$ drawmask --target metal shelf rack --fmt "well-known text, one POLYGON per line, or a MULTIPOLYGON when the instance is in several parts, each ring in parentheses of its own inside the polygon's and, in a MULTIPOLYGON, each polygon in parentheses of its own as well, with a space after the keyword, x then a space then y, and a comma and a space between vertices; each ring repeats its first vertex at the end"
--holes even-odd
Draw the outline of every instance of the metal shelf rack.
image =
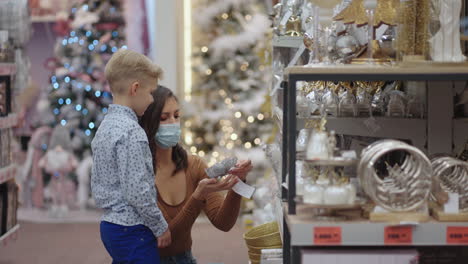
MULTIPOLYGON (((411 119, 379 117, 374 118, 382 129, 374 132, 367 128, 363 121, 367 118, 328 118, 327 127, 339 134, 355 135, 402 139, 410 140, 415 145, 429 155, 440 153, 453 153, 454 146, 464 143, 468 138, 468 119, 454 119, 453 88, 457 84, 453 81, 468 81, 468 67, 464 65, 421 64, 396 67, 387 67, 376 65, 358 65, 303 67, 291 67, 286 69, 288 85, 283 94, 283 111, 275 109, 275 116, 282 128, 282 172, 281 179, 284 183, 288 177, 288 188, 282 188, 282 196, 284 203, 284 211, 283 242, 285 263, 300 263, 299 251, 302 246, 317 246, 313 241, 315 228, 335 226, 340 228, 342 236, 340 246, 369 246, 384 245, 384 231, 389 223, 371 223, 365 220, 354 222, 319 222, 311 220, 304 220, 306 216, 295 202, 296 194, 295 168, 296 154, 296 132, 306 126, 306 122, 312 118, 296 118, 296 86, 298 81, 396 81, 425 81, 427 92, 427 119, 411 119)), ((443 223, 432 221, 431 222, 414 224, 412 230, 413 239, 409 246, 421 246, 426 245, 447 246, 448 227, 455 227, 468 228, 468 223, 443 223)))

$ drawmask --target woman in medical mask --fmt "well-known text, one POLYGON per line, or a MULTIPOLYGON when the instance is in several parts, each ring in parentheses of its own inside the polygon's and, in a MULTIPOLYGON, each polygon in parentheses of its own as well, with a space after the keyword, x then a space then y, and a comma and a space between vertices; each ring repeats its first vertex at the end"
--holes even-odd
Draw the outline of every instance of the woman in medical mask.
POLYGON ((200 212, 204 211, 213 225, 220 230, 227 232, 234 226, 239 214, 241 197, 230 189, 240 180, 245 181, 247 174, 252 168, 250 161, 241 161, 230 171, 230 175, 221 180, 209 179, 205 171, 207 165, 201 158, 188 154, 179 143, 181 132, 180 121, 182 112, 177 99, 171 90, 160 85, 153 94, 154 102, 150 105, 141 119, 140 123, 147 133, 155 171, 155 182, 157 190, 157 203, 169 225, 172 236, 172 243, 169 247, 160 249, 161 264, 170 263, 191 264, 196 262, 191 253, 192 240, 191 235, 191 229, 200 212), (225 197, 218 192, 228 190, 225 197))

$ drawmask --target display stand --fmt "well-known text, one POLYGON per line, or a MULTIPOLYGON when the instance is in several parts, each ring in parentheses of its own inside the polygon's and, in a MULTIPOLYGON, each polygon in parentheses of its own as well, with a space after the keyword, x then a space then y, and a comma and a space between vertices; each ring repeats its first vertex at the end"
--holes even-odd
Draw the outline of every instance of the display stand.
MULTIPOLYGON (((18 231, 20 227, 17 223, 17 208, 18 204, 17 197, 17 188, 8 189, 7 186, 15 186, 14 178, 17 170, 16 165, 11 160, 11 158, 7 158, 8 163, 1 167, 0 168, 0 199, 2 211, 0 210, 1 223, 0 230, 0 248, 6 246, 17 239, 18 235, 18 231)), ((6 98, 6 111, 8 111, 7 115, 0 118, 0 133, 9 133, 8 130, 15 126, 18 122, 17 115, 11 112, 12 108, 12 98, 11 100, 12 84, 13 78, 16 72, 16 67, 14 63, 0 63, 0 80, 6 84, 5 90, 6 98)), ((0 155, 2 158, 2 162, 4 162, 4 156, 8 157, 10 154, 10 149, 3 147, 11 144, 11 137, 2 137, 2 148, 0 151, 0 155), (9 153, 1 153, 6 151, 9 153)))
POLYGON ((468 127, 463 119, 455 119, 453 113, 453 87, 460 84, 456 81, 468 81, 468 67, 452 65, 436 66, 413 65, 402 67, 390 67, 361 65, 327 66, 310 68, 302 67, 287 67, 288 85, 283 92, 283 109, 276 109, 275 113, 279 122, 282 126, 282 151, 283 155, 281 184, 288 182, 287 188, 283 188, 284 214, 284 237, 283 242, 285 263, 301 263, 300 252, 304 247, 324 246, 409 246, 413 247, 424 246, 433 246, 442 247, 450 245, 468 246, 468 241, 450 238, 459 236, 458 232, 465 232, 468 228, 468 222, 439 222, 434 219, 424 222, 418 218, 413 221, 401 221, 396 224, 385 222, 373 223, 366 219, 338 222, 318 221, 314 219, 305 205, 297 204, 296 199, 296 134, 308 122, 307 118, 297 119, 296 114, 296 90, 298 81, 316 81, 320 80, 331 81, 425 81, 427 91, 427 117, 423 119, 410 119, 381 117, 375 119, 381 128, 378 132, 367 129, 363 123, 366 118, 346 118, 334 117, 329 128, 340 134, 380 137, 385 138, 407 139, 428 155, 440 153, 452 153, 455 146, 464 145, 468 137, 468 127), (408 236, 412 239, 393 239, 408 236))

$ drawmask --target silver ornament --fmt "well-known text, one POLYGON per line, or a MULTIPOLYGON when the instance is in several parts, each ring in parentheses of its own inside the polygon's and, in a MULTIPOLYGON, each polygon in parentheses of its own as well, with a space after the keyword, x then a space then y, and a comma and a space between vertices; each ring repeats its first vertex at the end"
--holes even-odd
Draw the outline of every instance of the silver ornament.
POLYGON ((345 36, 340 36, 336 41, 336 50, 339 56, 343 58, 348 57, 356 53, 359 49, 359 44, 356 39, 353 36, 349 35, 343 35, 345 36))
POLYGON ((337 40, 336 41, 336 50, 339 56, 343 58, 346 57, 350 56, 357 52, 359 49, 359 45, 357 41, 353 36, 349 35, 345 35, 343 36, 339 36, 337 40))
POLYGON ((378 41, 379 48, 382 55, 390 57, 395 57, 396 53, 394 46, 395 37, 392 30, 387 30, 387 31, 378 41))

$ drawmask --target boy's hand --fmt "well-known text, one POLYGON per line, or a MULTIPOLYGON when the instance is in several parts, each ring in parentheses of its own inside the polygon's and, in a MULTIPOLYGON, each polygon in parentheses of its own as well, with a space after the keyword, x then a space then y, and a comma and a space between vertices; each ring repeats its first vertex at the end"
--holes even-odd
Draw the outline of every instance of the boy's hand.
POLYGON ((163 248, 168 247, 171 243, 171 233, 169 229, 169 227, 166 232, 164 232, 161 236, 157 238, 158 246, 159 248, 163 248))

